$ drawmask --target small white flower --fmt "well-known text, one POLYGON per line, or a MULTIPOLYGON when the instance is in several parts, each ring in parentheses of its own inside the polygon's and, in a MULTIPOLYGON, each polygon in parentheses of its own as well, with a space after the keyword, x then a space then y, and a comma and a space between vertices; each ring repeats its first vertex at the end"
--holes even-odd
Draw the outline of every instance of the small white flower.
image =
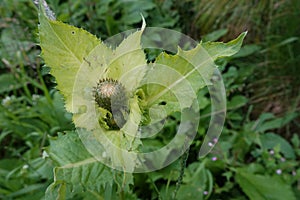
POLYGON ((25 164, 25 166, 24 164, 22 168, 24 169, 28 169, 29 167, 29 165, 25 164))
POLYGON ((37 94, 33 94, 32 96, 32 100, 35 104, 36 102, 40 97, 41 96, 37 94))
POLYGON ((204 191, 203 193, 204 195, 208 195, 208 191, 204 191))
POLYGON ((6 107, 10 105, 11 101, 12 98, 10 96, 6 96, 2 101, 3 102, 1 102, 4 107, 6 107))
POLYGON ((281 169, 277 169, 276 172, 276 174, 280 175, 281 173, 282 175, 282 170, 281 169))
POLYGON ((215 155, 213 158, 212 156, 212 159, 210 160, 215 161, 218 159, 215 155))
POLYGON ((50 156, 49 155, 46 151, 43 151, 42 154, 42 158, 44 159, 50 156))

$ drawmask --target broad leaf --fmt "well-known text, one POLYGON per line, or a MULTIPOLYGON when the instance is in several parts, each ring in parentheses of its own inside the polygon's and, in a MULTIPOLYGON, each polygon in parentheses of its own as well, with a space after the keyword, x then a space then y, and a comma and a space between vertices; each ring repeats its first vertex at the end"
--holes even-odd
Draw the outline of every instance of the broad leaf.
POLYGON ((100 158, 106 151, 107 157, 112 159, 112 166, 121 169, 133 170, 136 157, 136 154, 124 155, 120 154, 120 149, 126 152, 135 150, 140 143, 139 139, 136 137, 138 133, 138 126, 141 120, 141 111, 138 104, 138 100, 135 91, 144 75, 146 70, 146 64, 145 55, 141 47, 140 42, 145 23, 143 23, 142 30, 136 32, 126 38, 115 50, 108 47, 94 36, 85 31, 48 18, 45 13, 43 5, 41 5, 40 16, 40 39, 42 50, 42 55, 47 65, 51 67, 51 72, 56 78, 58 84, 58 88, 65 97, 66 105, 67 110, 73 113, 73 120, 76 128, 83 128, 87 131, 80 129, 79 133, 87 149, 96 158, 100 158), (105 122, 105 118, 113 115, 108 110, 101 108, 97 108, 96 104, 94 100, 93 91, 99 81, 107 79, 111 79, 119 81, 125 88, 129 98, 129 108, 130 112, 126 123, 121 130, 115 131, 109 130, 108 124, 98 122, 105 122), (105 147, 103 151, 96 150, 101 147, 105 147), (84 136, 89 133, 89 137, 84 136), (90 148, 95 146, 96 144, 96 148, 90 148))
POLYGON ((179 47, 176 55, 170 55, 164 52, 160 54, 156 61, 148 72, 145 78, 145 83, 148 84, 146 88, 146 99, 148 106, 155 104, 163 104, 168 114, 169 114, 175 111, 179 111, 183 108, 190 107, 193 101, 196 97, 195 95, 199 89, 211 84, 210 80, 215 69, 214 61, 219 58, 233 55, 238 52, 246 35, 246 32, 241 34, 238 38, 227 43, 217 42, 209 42, 201 43, 194 49, 187 51, 181 50, 179 47), (179 101, 180 97, 184 99, 184 101, 179 101))
MULTIPOLYGON (((59 134, 58 137, 50 139, 50 145, 46 150, 50 157, 58 166, 54 168, 54 183, 49 186, 46 193, 47 199, 70 199, 75 195, 79 195, 83 197, 91 196, 95 199, 104 198, 104 195, 108 195, 105 190, 111 189, 111 195, 117 192, 112 189, 114 182, 112 177, 121 175, 122 173, 115 172, 95 159, 94 157, 89 154, 81 142, 76 132, 67 132, 65 135, 59 134)), ((128 184, 132 184, 132 175, 128 174, 124 174, 123 180, 126 188, 128 184)))
POLYGON ((213 186, 213 180, 211 172, 207 169, 205 167, 205 160, 201 163, 197 162, 190 164, 186 170, 183 180, 183 183, 178 192, 177 199, 181 199, 183 200, 188 198, 195 199, 204 199, 204 191, 206 191, 210 194, 212 192, 213 186))
POLYGON ((296 200, 296 199, 292 191, 291 187, 282 180, 281 177, 277 176, 269 177, 271 176, 256 175, 249 172, 243 169, 238 169, 237 172, 236 177, 235 177, 237 182, 240 186, 242 189, 250 199, 251 200, 281 200, 283 199, 296 200))
POLYGON ((76 75, 81 65, 84 61, 86 56, 101 42, 96 37, 86 31, 82 29, 71 26, 58 21, 48 19, 45 14, 44 7, 41 6, 42 10, 40 10, 39 15, 39 23, 40 21, 39 29, 40 45, 42 49, 42 57, 44 58, 46 65, 51 66, 51 73, 56 79, 57 83, 57 87, 65 97, 67 111, 71 111, 72 94, 76 75))
POLYGON ((291 145, 283 138, 279 135, 277 135, 273 133, 265 133, 267 134, 260 135, 261 145, 264 150, 268 150, 276 148, 276 146, 279 146, 280 148, 280 152, 282 152, 285 158, 295 159, 296 157, 295 153, 291 145))
POLYGON ((148 72, 144 82, 148 83, 146 90, 147 97, 146 99, 148 106, 164 102, 165 106, 167 109, 167 113, 171 113, 173 111, 180 111, 180 108, 187 108, 191 106, 196 97, 195 91, 203 87, 207 84, 210 84, 210 79, 214 70, 214 64, 212 60, 200 44, 196 48, 189 51, 184 51, 179 49, 177 54, 173 56, 166 53, 160 54, 153 66, 148 72))
POLYGON ((130 35, 125 39, 121 43, 113 52, 113 57, 110 62, 107 74, 107 77, 110 77, 120 81, 124 84, 125 88, 129 91, 134 91, 139 85, 144 76, 147 69, 146 67, 147 65, 145 55, 143 50, 141 46, 141 37, 146 25, 144 20, 141 30, 134 33, 130 35))
POLYGON ((231 56, 237 53, 240 49, 242 45, 244 39, 247 33, 248 32, 244 32, 241 34, 235 39, 227 43, 219 42, 208 42, 202 43, 203 48, 205 48, 208 54, 215 60, 219 58, 231 56))

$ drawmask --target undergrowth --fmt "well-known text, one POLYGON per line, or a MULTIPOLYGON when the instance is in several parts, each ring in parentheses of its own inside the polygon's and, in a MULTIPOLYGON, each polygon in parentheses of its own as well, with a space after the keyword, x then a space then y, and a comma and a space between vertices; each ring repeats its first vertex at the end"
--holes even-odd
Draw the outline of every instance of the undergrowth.
MULTIPOLYGON (((208 91, 203 90, 198 95, 202 115, 197 137, 191 147, 185 165, 184 174, 180 171, 181 159, 161 170, 152 173, 134 174, 134 184, 127 189, 132 196, 142 199, 168 199, 172 193, 177 190, 177 198, 214 199, 256 199, 260 198, 287 199, 300 199, 299 183, 300 175, 299 102, 300 98, 299 91, 299 1, 259 1, 247 2, 233 1, 227 2, 199 0, 195 1, 158 0, 148 1, 133 1, 127 2, 113 0, 103 1, 85 0, 69 1, 49 0, 48 3, 57 15, 58 19, 83 28, 104 39, 122 31, 141 26, 140 12, 145 17, 149 26, 159 26, 181 31, 199 40, 221 40, 228 41, 244 30, 248 30, 247 43, 238 54, 228 59, 219 60, 217 64, 222 72, 228 100, 228 113, 223 132, 216 147, 205 159, 198 159, 198 152, 210 119, 210 104, 208 91), (180 187, 175 186, 181 174, 180 187), (258 192, 262 196, 254 196, 258 192)), ((48 157, 44 150, 49 144, 49 138, 55 138, 74 128, 70 114, 64 110, 62 98, 55 88, 56 82, 40 59, 40 49, 38 45, 37 26, 38 22, 37 9, 31 1, 3 0, 0 4, 0 58, 0 96, 1 100, 0 111, 0 199, 43 199, 46 188, 53 180, 53 168, 56 163, 48 157)), ((160 140, 168 140, 168 134, 176 129, 178 116, 174 115, 165 127, 166 134, 160 140)), ((116 173, 113 178, 118 186, 121 175, 116 173)), ((85 196, 80 193, 76 197, 81 200, 85 196)))

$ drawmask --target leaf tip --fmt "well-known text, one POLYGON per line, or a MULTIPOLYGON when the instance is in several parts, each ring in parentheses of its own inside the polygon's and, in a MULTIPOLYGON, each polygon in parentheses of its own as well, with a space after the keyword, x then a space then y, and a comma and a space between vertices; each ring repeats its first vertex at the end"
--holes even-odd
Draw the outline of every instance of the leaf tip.
POLYGON ((241 36, 243 40, 244 39, 248 33, 248 30, 245 31, 240 34, 240 38, 241 36))
POLYGON ((146 26, 146 22, 145 19, 142 14, 141 12, 140 14, 142 18, 142 24, 141 31, 145 31, 144 30, 146 26))

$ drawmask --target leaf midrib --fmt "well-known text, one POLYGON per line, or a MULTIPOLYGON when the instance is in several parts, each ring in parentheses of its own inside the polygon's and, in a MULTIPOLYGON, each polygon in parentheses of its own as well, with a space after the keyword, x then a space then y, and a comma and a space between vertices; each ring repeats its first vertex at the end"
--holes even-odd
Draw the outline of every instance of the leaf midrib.
MULTIPOLYGON (((148 105, 151 105, 157 101, 155 100, 157 100, 182 81, 188 77, 202 66, 205 66, 209 61, 214 62, 210 60, 212 59, 208 59, 197 66, 196 66, 187 60, 186 58, 182 57, 188 63, 192 66, 194 66, 194 68, 190 71, 184 75, 183 76, 183 77, 177 80, 173 83, 166 89, 163 90, 156 95, 148 99, 148 105)), ((164 64, 157 63, 157 64, 164 65, 164 64)), ((177 54, 176 54, 176 56, 181 56, 177 54)), ((179 74, 181 73, 176 70, 179 74)), ((205 82, 205 77, 204 80, 205 82)))
POLYGON ((48 23, 50 27, 54 34, 63 45, 67 51, 69 51, 72 56, 73 57, 77 60, 79 65, 81 64, 81 62, 80 58, 77 57, 74 53, 65 43, 59 36, 53 28, 52 25, 51 21, 50 23, 49 20, 46 20, 48 23))
POLYGON ((84 165, 93 163, 98 162, 100 162, 93 157, 89 157, 91 158, 88 158, 84 160, 79 161, 74 163, 70 163, 60 167, 58 168, 64 168, 62 169, 70 168, 79 167, 84 165))

